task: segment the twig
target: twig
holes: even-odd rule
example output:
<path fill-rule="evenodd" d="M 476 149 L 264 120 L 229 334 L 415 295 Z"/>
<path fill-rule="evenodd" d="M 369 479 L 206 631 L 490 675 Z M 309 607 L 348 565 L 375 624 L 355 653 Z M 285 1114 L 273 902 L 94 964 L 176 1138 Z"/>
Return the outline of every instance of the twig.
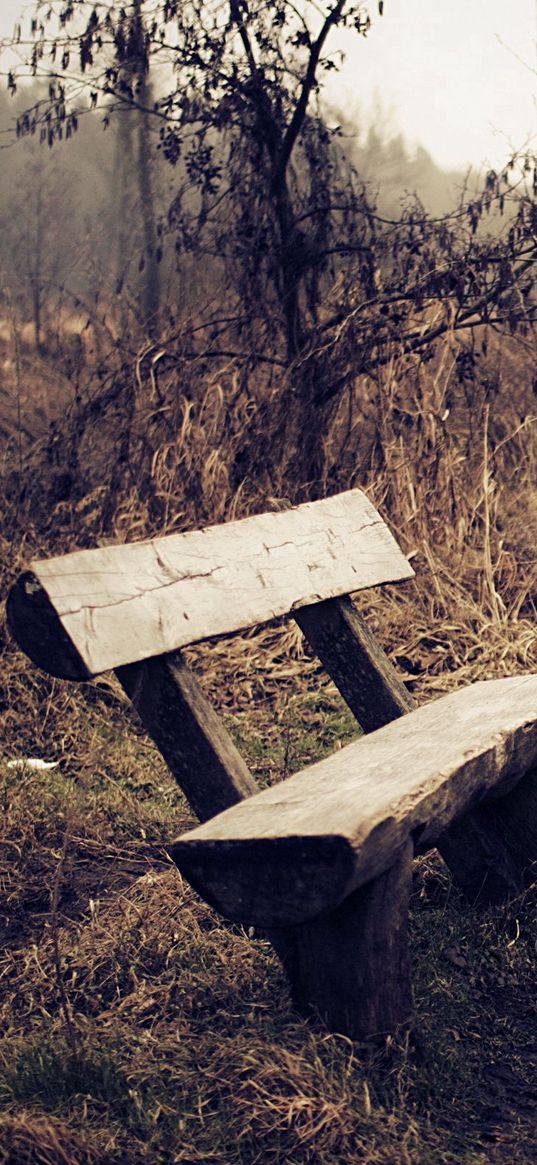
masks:
<path fill-rule="evenodd" d="M 71 833 L 70 826 L 70 817 L 66 816 L 65 830 L 59 859 L 56 868 L 52 887 L 50 924 L 53 952 L 53 960 L 60 1006 L 65 1021 L 68 1041 L 73 1058 L 77 1057 L 78 1053 L 77 1038 L 72 1016 L 72 1012 L 62 975 L 61 954 L 59 936 L 58 913 L 59 898 L 65 860 Z"/>

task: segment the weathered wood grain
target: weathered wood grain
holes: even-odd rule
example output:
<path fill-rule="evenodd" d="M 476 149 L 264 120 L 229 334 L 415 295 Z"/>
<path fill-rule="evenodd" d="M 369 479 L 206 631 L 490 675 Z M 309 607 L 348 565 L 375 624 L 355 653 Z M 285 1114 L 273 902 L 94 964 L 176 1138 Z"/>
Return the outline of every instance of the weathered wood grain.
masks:
<path fill-rule="evenodd" d="M 149 734 L 154 741 L 199 819 L 205 821 L 242 799 L 258 792 L 256 783 L 223 724 L 207 699 L 195 676 L 180 653 L 176 652 L 117 669 L 116 673 Z"/>
<path fill-rule="evenodd" d="M 413 709 L 414 703 L 387 656 L 348 597 L 344 596 L 327 600 L 295 611 L 293 616 L 334 682 L 365 733 L 375 730 Z"/>
<path fill-rule="evenodd" d="M 12 634 L 21 648 L 29 658 L 46 672 L 62 679 L 89 680 L 91 676 L 84 662 L 64 628 L 45 591 L 34 574 L 25 571 L 16 581 L 8 595 L 6 607 L 7 622 Z"/>
<path fill-rule="evenodd" d="M 332 910 L 357 887 L 379 876 L 391 865 L 412 835 L 418 850 L 432 846 L 450 823 L 484 799 L 491 789 L 506 791 L 537 763 L 537 675 L 481 682 L 420 708 L 239 805 L 179 839 L 169 849 L 178 866 L 198 891 L 226 917 L 266 927 L 294 925 Z"/>
<path fill-rule="evenodd" d="M 354 891 L 331 913 L 291 929 L 291 940 L 287 954 L 280 952 L 290 983 L 294 1006 L 305 1016 L 319 1016 L 331 1031 L 345 1035 L 352 1039 L 366 1040 L 390 1033 L 410 1020 L 412 1002 L 408 937 L 408 907 L 411 884 L 412 843 L 410 839 L 394 865 L 378 878 Z"/>
<path fill-rule="evenodd" d="M 412 577 L 413 572 L 383 520 L 362 492 L 355 489 L 322 501 L 302 505 L 285 512 L 267 513 L 203 530 L 172 535 L 146 542 L 98 548 L 33 563 L 8 600 L 8 619 L 15 638 L 30 657 L 45 670 L 63 677 L 84 679 L 113 668 L 178 649 L 184 645 L 244 628 L 320 600 L 382 583 Z"/>

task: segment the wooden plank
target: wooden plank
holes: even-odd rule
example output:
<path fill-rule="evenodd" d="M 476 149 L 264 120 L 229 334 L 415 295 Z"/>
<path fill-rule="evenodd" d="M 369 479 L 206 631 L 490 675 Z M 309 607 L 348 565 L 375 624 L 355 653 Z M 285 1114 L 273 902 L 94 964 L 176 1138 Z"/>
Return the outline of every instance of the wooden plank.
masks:
<path fill-rule="evenodd" d="M 375 730 L 413 709 L 415 704 L 387 656 L 348 597 L 344 596 L 326 600 L 312 606 L 302 607 L 293 616 L 334 682 L 365 733 Z"/>
<path fill-rule="evenodd" d="M 226 917 L 265 927 L 295 925 L 335 908 L 353 890 L 383 873 L 396 859 L 411 834 L 419 850 L 433 845 L 448 825 L 499 786 L 504 793 L 537 763 L 537 675 L 478 683 L 418 709 L 228 811 L 174 842 L 169 852 L 193 886 Z"/>
<path fill-rule="evenodd" d="M 117 669 L 116 673 L 149 734 L 154 741 L 199 819 L 205 821 L 244 798 L 258 792 L 257 785 L 224 726 L 208 701 L 196 678 L 181 655 L 177 652 Z"/>
<path fill-rule="evenodd" d="M 400 679 L 387 656 L 348 597 L 344 596 L 303 608 L 294 617 L 366 734 L 374 731 L 416 707 L 415 702 Z M 471 902 L 485 904 L 499 902 L 519 892 L 523 882 L 523 874 L 519 865 L 510 853 L 502 833 L 480 806 L 450 824 L 437 841 L 437 846 L 459 887 Z"/>
<path fill-rule="evenodd" d="M 230 633 L 321 600 L 382 583 L 411 577 L 414 573 L 379 514 L 361 491 L 353 490 L 325 500 L 308 503 L 285 512 L 267 513 L 203 530 L 172 535 L 145 542 L 99 548 L 32 563 L 8 599 L 8 619 L 16 640 L 37 664 L 53 674 L 80 679 L 218 635 Z"/>
<path fill-rule="evenodd" d="M 412 1004 L 408 934 L 408 907 L 411 884 L 412 843 L 411 839 L 394 865 L 378 878 L 354 891 L 331 913 L 291 929 L 288 953 L 283 954 L 283 961 L 290 983 L 294 1006 L 304 1015 L 321 1017 L 331 1031 L 362 1040 L 385 1035 L 409 1021 Z"/>

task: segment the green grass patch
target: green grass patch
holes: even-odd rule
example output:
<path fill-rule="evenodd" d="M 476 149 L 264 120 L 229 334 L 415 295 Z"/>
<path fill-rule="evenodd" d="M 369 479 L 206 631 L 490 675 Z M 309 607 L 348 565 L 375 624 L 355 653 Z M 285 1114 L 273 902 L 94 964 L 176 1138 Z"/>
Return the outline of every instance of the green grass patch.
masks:
<path fill-rule="evenodd" d="M 316 690 L 299 691 L 281 698 L 273 707 L 254 719 L 246 713 L 227 717 L 227 726 L 261 787 L 275 783 L 310 764 L 322 759 L 360 735 L 360 727 L 334 686 L 323 681 Z"/>

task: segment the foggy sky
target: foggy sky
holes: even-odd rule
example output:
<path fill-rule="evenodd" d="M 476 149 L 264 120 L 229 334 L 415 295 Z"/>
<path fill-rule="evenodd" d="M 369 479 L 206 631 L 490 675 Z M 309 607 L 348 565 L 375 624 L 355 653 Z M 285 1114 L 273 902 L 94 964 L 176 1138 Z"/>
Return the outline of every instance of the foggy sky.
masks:
<path fill-rule="evenodd" d="M 339 30 L 329 43 L 345 51 L 346 61 L 341 73 L 331 84 L 332 98 L 360 123 L 381 118 L 392 132 L 402 132 L 410 143 L 421 143 L 442 166 L 502 164 L 511 150 L 537 146 L 536 74 L 537 0 L 456 0 L 385 0 L 383 17 L 379 19 L 375 0 L 369 6 L 375 24 L 366 40 Z M 0 34 L 7 37 L 22 12 L 31 13 L 33 5 L 21 5 L 21 0 L 0 0 Z"/>

